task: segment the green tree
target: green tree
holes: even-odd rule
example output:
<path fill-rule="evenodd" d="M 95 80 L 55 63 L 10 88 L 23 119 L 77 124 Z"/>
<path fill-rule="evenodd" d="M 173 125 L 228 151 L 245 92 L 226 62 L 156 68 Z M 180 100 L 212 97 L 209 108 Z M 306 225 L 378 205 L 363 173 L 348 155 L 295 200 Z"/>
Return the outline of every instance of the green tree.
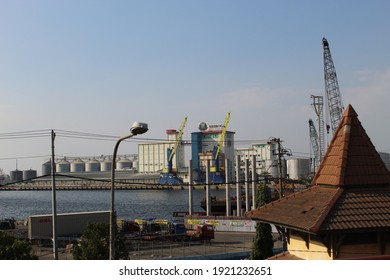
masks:
<path fill-rule="evenodd" d="M 0 231 L 0 260 L 30 260 L 39 259 L 32 253 L 32 246 L 28 242 L 24 240 L 20 240 L 13 236 L 5 232 Z"/>
<path fill-rule="evenodd" d="M 250 259 L 255 260 L 265 259 L 271 257 L 273 254 L 273 241 L 271 225 L 263 223 L 257 222 L 256 227 L 256 234 L 253 240 L 253 244 Z M 257 187 L 256 196 L 256 209 L 270 202 L 270 197 L 269 190 L 266 184 L 262 184 Z"/>
<path fill-rule="evenodd" d="M 80 243 L 74 248 L 72 255 L 75 260 L 105 260 L 109 259 L 109 224 L 105 223 L 89 223 L 83 235 L 82 235 Z M 115 249 L 115 259 L 128 259 L 129 250 L 124 241 L 123 236 L 116 234 Z"/>

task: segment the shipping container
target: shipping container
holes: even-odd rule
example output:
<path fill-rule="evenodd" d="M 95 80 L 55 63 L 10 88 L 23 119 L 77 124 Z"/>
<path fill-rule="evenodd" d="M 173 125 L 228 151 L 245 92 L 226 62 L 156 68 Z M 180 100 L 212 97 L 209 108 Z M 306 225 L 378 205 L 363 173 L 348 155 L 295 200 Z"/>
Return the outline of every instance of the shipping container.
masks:
<path fill-rule="evenodd" d="M 81 236 L 85 230 L 88 223 L 92 222 L 105 223 L 109 224 L 110 218 L 110 211 L 96 211 L 92 212 L 85 212 L 65 213 L 57 214 L 57 237 L 74 237 Z M 28 236 L 30 240 L 41 239 L 52 239 L 53 235 L 52 224 L 52 214 L 46 215 L 37 215 L 29 216 L 28 221 Z"/>

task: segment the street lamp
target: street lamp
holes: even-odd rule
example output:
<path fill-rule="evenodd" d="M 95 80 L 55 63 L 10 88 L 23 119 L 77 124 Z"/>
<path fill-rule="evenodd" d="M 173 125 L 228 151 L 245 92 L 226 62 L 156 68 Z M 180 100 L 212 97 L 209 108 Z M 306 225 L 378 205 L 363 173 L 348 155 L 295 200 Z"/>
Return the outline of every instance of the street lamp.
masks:
<path fill-rule="evenodd" d="M 109 257 L 112 261 L 115 257 L 115 237 L 116 221 L 116 217 L 114 203 L 115 178 L 116 160 L 117 152 L 119 145 L 122 141 L 132 137 L 139 134 L 142 134 L 148 131 L 148 124 L 139 122 L 134 122 L 130 130 L 130 134 L 122 137 L 117 141 L 114 149 L 113 156 L 111 174 L 111 202 L 110 219 L 109 252 Z"/>

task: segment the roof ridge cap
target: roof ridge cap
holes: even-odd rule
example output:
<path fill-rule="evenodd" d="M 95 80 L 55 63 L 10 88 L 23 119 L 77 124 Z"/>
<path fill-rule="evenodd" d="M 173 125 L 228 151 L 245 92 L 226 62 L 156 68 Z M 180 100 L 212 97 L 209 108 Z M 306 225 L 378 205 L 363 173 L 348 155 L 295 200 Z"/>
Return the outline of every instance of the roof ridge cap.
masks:
<path fill-rule="evenodd" d="M 323 223 L 326 219 L 333 208 L 334 205 L 337 201 L 344 191 L 344 189 L 340 187 L 339 187 L 337 191 L 334 196 L 330 199 L 323 211 L 316 221 L 313 226 L 308 229 L 311 231 L 317 233 L 319 232 Z"/>

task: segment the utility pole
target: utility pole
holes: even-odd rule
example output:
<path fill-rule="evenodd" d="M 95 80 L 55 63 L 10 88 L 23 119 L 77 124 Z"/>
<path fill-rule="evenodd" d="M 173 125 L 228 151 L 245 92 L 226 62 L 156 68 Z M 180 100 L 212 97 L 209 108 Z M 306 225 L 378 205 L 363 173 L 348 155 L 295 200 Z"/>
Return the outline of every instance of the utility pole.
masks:
<path fill-rule="evenodd" d="M 285 155 L 291 156 L 292 155 L 291 151 L 288 150 L 283 148 L 281 144 L 282 140 L 279 138 L 271 138 L 269 142 L 270 143 L 277 143 L 277 151 L 276 153 L 274 149 L 273 151 L 273 155 L 277 155 L 278 157 L 278 170 L 279 176 L 278 180 L 279 188 L 279 199 L 283 197 L 282 178 L 282 157 Z"/>
<path fill-rule="evenodd" d="M 58 247 L 57 228 L 57 217 L 56 196 L 56 182 L 55 178 L 56 172 L 55 158 L 54 145 L 55 135 L 56 137 L 54 130 L 52 130 L 51 133 L 51 153 L 52 153 L 51 157 L 52 189 L 52 223 L 53 245 L 53 256 L 55 260 L 58 260 Z"/>

